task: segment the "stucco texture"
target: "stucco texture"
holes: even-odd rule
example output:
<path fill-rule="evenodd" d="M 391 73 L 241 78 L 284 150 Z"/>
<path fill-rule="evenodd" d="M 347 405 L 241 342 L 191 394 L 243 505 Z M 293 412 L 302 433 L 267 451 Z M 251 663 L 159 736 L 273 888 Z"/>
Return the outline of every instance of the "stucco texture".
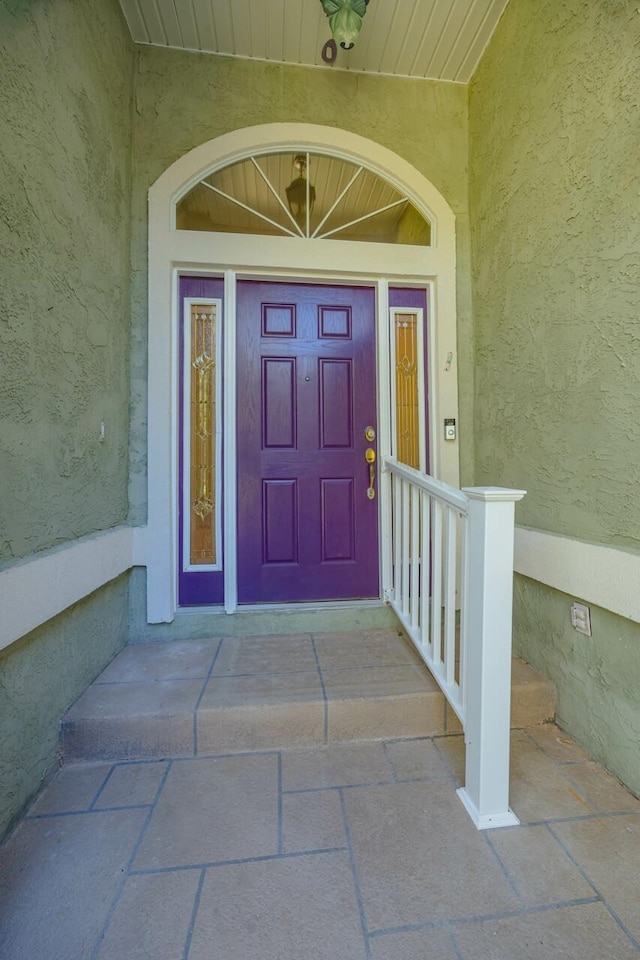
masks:
<path fill-rule="evenodd" d="M 640 548 L 640 168 L 640 12 L 637 4 L 618 0 L 511 0 L 470 87 L 470 210 L 472 237 L 472 283 L 476 352 L 475 433 L 476 482 L 525 488 L 528 494 L 516 509 L 519 524 L 636 553 Z M 556 681 L 559 722 L 635 792 L 640 792 L 640 627 L 592 605 L 593 638 L 580 636 L 569 624 L 572 598 L 518 576 L 514 596 L 514 645 L 525 658 Z"/>
<path fill-rule="evenodd" d="M 557 679 L 557 699 L 556 716 L 558 724 L 588 749 L 589 754 L 610 770 L 640 797 L 640 699 L 637 694 L 640 675 L 640 626 L 597 607 L 591 605 L 592 636 L 588 637 L 575 631 L 571 625 L 570 608 L 573 598 L 524 577 L 516 576 L 514 593 L 514 644 L 516 652 L 542 672 Z"/>
<path fill-rule="evenodd" d="M 56 761 L 60 719 L 94 678 L 127 642 L 128 576 L 123 576 L 67 610 L 0 653 L 0 828 L 0 838 L 36 791 Z"/>
<path fill-rule="evenodd" d="M 133 274 L 131 481 L 130 496 L 132 521 L 144 522 L 146 515 L 146 409 L 147 191 L 168 166 L 195 146 L 236 129 L 269 122 L 305 122 L 337 127 L 376 141 L 409 161 L 441 191 L 456 214 L 458 239 L 458 340 L 461 389 L 460 409 L 463 480 L 471 482 L 472 362 L 472 335 L 469 284 L 469 249 L 467 179 L 468 150 L 467 93 L 463 85 L 352 75 L 342 71 L 320 70 L 149 48 L 138 49 L 135 92 L 133 223 Z"/>
<path fill-rule="evenodd" d="M 631 550 L 640 550 L 640 329 L 638 322 L 640 262 L 640 12 L 637 4 L 620 0 L 511 0 L 470 86 L 470 200 L 476 352 L 475 431 L 476 482 L 524 488 L 529 492 L 517 509 L 519 524 Z"/>
<path fill-rule="evenodd" d="M 0 307 L 0 564 L 122 522 L 127 516 L 129 377 L 128 361 L 129 317 L 131 116 L 133 49 L 117 0 L 91 4 L 76 0 L 4 0 L 0 7 L 0 128 L 11 133 L 0 138 L 0 254 L 2 261 Z M 98 441 L 100 423 L 105 422 L 106 441 Z"/>

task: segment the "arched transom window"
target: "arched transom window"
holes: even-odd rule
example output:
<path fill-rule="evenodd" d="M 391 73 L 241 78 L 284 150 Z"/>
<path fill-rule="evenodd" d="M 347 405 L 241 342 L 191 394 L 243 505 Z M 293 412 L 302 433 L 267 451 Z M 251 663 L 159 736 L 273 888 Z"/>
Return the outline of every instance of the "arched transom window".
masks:
<path fill-rule="evenodd" d="M 296 237 L 310 239 L 335 239 L 430 246 L 431 224 L 406 195 L 386 180 L 362 165 L 329 155 L 302 149 L 292 151 L 257 154 L 226 166 L 206 176 L 179 201 L 176 208 L 176 225 L 178 229 Z"/>

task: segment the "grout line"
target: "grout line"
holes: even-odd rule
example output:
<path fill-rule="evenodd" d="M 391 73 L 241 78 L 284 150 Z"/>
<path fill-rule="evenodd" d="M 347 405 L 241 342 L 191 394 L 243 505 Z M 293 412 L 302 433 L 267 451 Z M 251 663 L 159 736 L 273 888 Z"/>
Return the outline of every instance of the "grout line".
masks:
<path fill-rule="evenodd" d="M 399 737 L 393 737 L 385 739 L 384 744 L 406 743 L 434 741 L 434 736 L 419 736 L 415 737 L 411 736 L 401 736 Z"/>
<path fill-rule="evenodd" d="M 559 835 L 554 831 L 550 825 L 546 827 L 589 885 L 595 892 L 599 900 L 601 901 L 612 918 L 628 938 L 637 950 L 640 950 L 640 941 L 635 937 L 631 933 L 627 927 L 610 905 L 595 883 L 588 874 L 583 866 L 573 854 L 569 847 Z"/>
<path fill-rule="evenodd" d="M 328 699 L 325 686 L 316 646 L 315 635 L 311 633 L 311 643 L 323 697 L 324 705 L 324 745 L 328 744 Z"/>
<path fill-rule="evenodd" d="M 365 663 L 355 666 L 326 666 L 323 671 L 330 673 L 347 673 L 366 670 L 389 670 L 404 667 L 419 667 L 423 666 L 428 673 L 428 668 L 421 662 L 407 661 L 403 661 L 376 663 Z M 439 688 L 436 689 L 420 690 L 421 693 L 444 696 Z M 442 734 L 451 736 L 456 734 Z M 420 677 L 424 677 L 421 672 Z"/>
<path fill-rule="evenodd" d="M 89 804 L 88 809 L 89 811 L 93 810 L 98 800 L 106 785 L 111 778 L 115 769 L 115 764 L 113 764 L 103 780 L 102 784 L 97 791 L 91 803 Z"/>
<path fill-rule="evenodd" d="M 152 805 L 155 809 L 161 793 L 170 771 L 173 765 L 173 761 L 169 760 L 165 762 L 167 763 L 167 767 L 160 779 L 154 798 L 152 801 Z"/>
<path fill-rule="evenodd" d="M 89 960 L 95 960 L 105 937 L 106 931 L 113 916 L 118 902 L 123 892 L 127 880 L 131 875 L 131 869 L 154 811 L 155 804 L 170 770 L 171 764 L 169 763 L 163 775 L 152 806 L 149 807 L 136 841 L 126 865 L 122 870 L 123 875 L 105 918 L 101 931 L 89 956 Z"/>
<path fill-rule="evenodd" d="M 350 824 L 348 819 L 343 791 L 340 789 L 339 794 L 344 826 L 355 890 L 356 899 L 364 941 L 367 960 L 371 960 L 371 946 L 367 926 L 363 900 L 353 848 Z"/>
<path fill-rule="evenodd" d="M 462 734 L 450 734 L 444 736 L 440 735 L 416 737 L 398 737 L 389 739 L 384 741 L 385 753 L 387 745 L 398 743 L 410 743 L 429 742 L 433 744 L 439 758 L 442 762 L 445 771 L 442 776 L 433 773 L 422 776 L 410 777 L 403 778 L 398 776 L 396 783 L 432 782 L 451 783 L 457 788 L 461 785 L 452 768 L 449 759 L 442 751 L 436 741 L 443 739 L 450 739 L 454 736 L 462 736 Z"/>
<path fill-rule="evenodd" d="M 640 951 L 640 942 L 630 931 L 627 926 L 617 913 L 611 906 L 607 900 L 603 896 L 602 900 L 604 907 L 618 926 L 627 937 L 636 950 Z"/>
<path fill-rule="evenodd" d="M 219 641 L 207 674 L 193 710 L 193 755 L 198 756 L 198 736 L 197 715 L 199 707 L 216 662 L 224 641 L 222 637 Z"/>
<path fill-rule="evenodd" d="M 144 809 L 150 808 L 153 804 L 149 803 L 146 804 L 132 804 L 120 806 L 111 806 L 79 810 L 74 810 L 28 815 L 22 819 L 26 821 L 31 821 L 62 818 L 76 816 L 86 816 L 95 815 L 107 812 L 117 812 L 129 810 Z"/>
<path fill-rule="evenodd" d="M 433 744 L 447 771 L 449 781 L 456 789 L 464 786 L 464 774 L 462 778 L 462 783 L 456 775 L 450 760 L 441 749 L 437 741 L 443 738 L 437 737 L 433 737 L 432 740 Z"/>
<path fill-rule="evenodd" d="M 188 929 L 183 954 L 183 960 L 187 960 L 190 949 L 195 926 L 196 918 L 200 903 L 206 871 L 203 867 L 201 871 L 192 909 L 192 913 Z"/>
<path fill-rule="evenodd" d="M 422 783 L 451 785 L 451 774 L 447 771 L 442 776 L 432 774 L 419 777 L 405 778 L 398 778 L 397 783 L 399 784 Z M 457 787 L 458 785 L 456 780 L 455 786 Z"/>
<path fill-rule="evenodd" d="M 193 762 L 194 760 L 216 760 L 235 759 L 251 757 L 278 757 L 278 750 L 273 748 L 265 748 L 264 750 L 242 751 L 238 751 L 231 753 L 222 753 L 200 754 L 196 757 L 192 756 L 184 756 L 180 757 L 164 758 L 166 762 L 170 762 L 176 764 L 184 762 Z"/>
<path fill-rule="evenodd" d="M 603 902 L 601 897 L 595 896 L 565 901 L 558 901 L 548 904 L 525 906 L 518 910 L 496 912 L 488 914 L 462 916 L 438 920 L 412 923 L 396 927 L 381 928 L 368 933 L 371 940 L 392 935 L 430 929 L 450 929 L 453 933 L 455 925 L 465 926 L 470 924 L 523 917 L 540 913 Z"/>
<path fill-rule="evenodd" d="M 392 785 L 395 781 L 389 780 L 349 784 L 339 784 L 328 786 L 294 789 L 284 790 L 283 795 L 292 795 L 318 793 L 329 791 L 335 791 L 355 789 L 365 787 L 371 787 L 387 785 Z"/>
<path fill-rule="evenodd" d="M 283 854 L 283 782 L 282 759 L 281 753 L 278 753 L 278 850 L 279 854 Z"/>
<path fill-rule="evenodd" d="M 369 938 L 373 940 L 399 934 L 431 929 L 444 929 L 449 925 L 450 921 L 446 919 L 405 924 L 395 927 L 380 928 L 372 931 L 368 934 Z"/>
<path fill-rule="evenodd" d="M 600 896 L 599 892 L 582 866 L 572 854 L 568 847 L 558 835 L 554 831 L 548 822 L 545 826 L 548 832 L 558 844 L 577 869 L 580 874 L 587 883 L 594 891 L 596 895 Z"/>
<path fill-rule="evenodd" d="M 513 911 L 496 912 L 495 914 L 455 918 L 451 920 L 451 924 L 467 925 L 473 923 L 527 916 L 574 907 L 602 902 L 602 898 L 598 896 L 578 898 L 565 901 L 556 901 L 551 903 L 526 906 L 519 910 Z"/>
<path fill-rule="evenodd" d="M 491 831 L 483 831 L 484 839 L 500 868 L 512 891 L 521 904 L 525 904 L 525 899 L 521 894 L 519 889 L 516 883 L 511 876 L 502 858 L 495 847 L 491 836 L 490 835 Z"/>
<path fill-rule="evenodd" d="M 399 783 L 399 778 L 396 769 L 392 760 L 388 752 L 389 743 L 385 741 L 382 745 L 383 745 L 383 752 L 387 763 L 390 769 L 393 783 Z"/>
<path fill-rule="evenodd" d="M 257 671 L 245 673 L 227 673 L 213 677 L 208 677 L 205 679 L 214 679 L 217 681 L 231 680 L 241 678 L 253 678 L 272 677 L 289 676 L 301 674 L 308 674 L 313 672 L 313 665 L 309 665 L 307 669 L 285 670 L 263 671 Z"/>
<path fill-rule="evenodd" d="M 94 687 L 101 686 L 125 686 L 135 684 L 149 686 L 156 684 L 170 683 L 202 680 L 207 679 L 206 675 L 200 676 L 189 676 L 169 677 L 153 679 L 117 680 L 95 681 L 90 685 Z"/>
<path fill-rule="evenodd" d="M 585 821 L 608 819 L 624 816 L 640 816 L 640 809 L 608 812 L 596 812 L 570 817 L 552 818 L 528 821 L 521 820 L 520 826 L 529 827 L 542 825 L 547 826 L 566 823 L 577 823 Z"/>
<path fill-rule="evenodd" d="M 232 859 L 225 859 L 217 861 L 207 861 L 198 863 L 159 867 L 132 869 L 128 872 L 130 876 L 145 876 L 201 869 L 210 869 L 229 866 L 235 866 L 292 859 L 307 856 L 317 856 L 349 851 L 346 845 L 283 853 L 268 854 L 251 857 Z"/>
<path fill-rule="evenodd" d="M 464 960 L 464 958 L 456 936 L 455 931 L 451 925 L 452 924 L 447 923 L 443 929 L 445 929 L 448 936 L 450 942 L 455 952 L 457 960 Z"/>
<path fill-rule="evenodd" d="M 114 768 L 119 767 L 150 765 L 160 763 L 165 763 L 177 758 L 172 758 L 168 757 L 164 758 L 151 757 L 149 758 L 137 758 L 116 760 L 112 761 Z M 81 767 L 82 763 L 77 765 Z"/>

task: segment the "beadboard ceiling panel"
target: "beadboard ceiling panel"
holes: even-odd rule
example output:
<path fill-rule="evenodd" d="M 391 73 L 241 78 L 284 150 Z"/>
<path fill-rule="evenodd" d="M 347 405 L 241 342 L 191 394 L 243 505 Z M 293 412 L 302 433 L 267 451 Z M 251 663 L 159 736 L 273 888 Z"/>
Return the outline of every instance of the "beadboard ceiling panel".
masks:
<path fill-rule="evenodd" d="M 134 42 L 268 61 L 317 66 L 363 73 L 468 82 L 509 0 L 370 0 L 356 46 L 350 51 L 339 50 L 334 65 L 324 65 L 321 55 L 322 48 L 331 35 L 328 21 L 318 0 L 120 0 Z"/>

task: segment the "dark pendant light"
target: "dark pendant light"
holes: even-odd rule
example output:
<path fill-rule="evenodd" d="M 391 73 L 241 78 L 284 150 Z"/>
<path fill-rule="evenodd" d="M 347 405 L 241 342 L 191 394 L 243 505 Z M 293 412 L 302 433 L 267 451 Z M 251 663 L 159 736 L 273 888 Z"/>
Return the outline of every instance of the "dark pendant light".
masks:
<path fill-rule="evenodd" d="M 286 188 L 287 202 L 292 215 L 301 228 L 306 228 L 307 218 L 312 213 L 316 197 L 315 187 L 307 182 L 307 155 L 299 154 L 294 157 L 293 163 L 294 167 L 298 172 L 298 176 Z"/>

